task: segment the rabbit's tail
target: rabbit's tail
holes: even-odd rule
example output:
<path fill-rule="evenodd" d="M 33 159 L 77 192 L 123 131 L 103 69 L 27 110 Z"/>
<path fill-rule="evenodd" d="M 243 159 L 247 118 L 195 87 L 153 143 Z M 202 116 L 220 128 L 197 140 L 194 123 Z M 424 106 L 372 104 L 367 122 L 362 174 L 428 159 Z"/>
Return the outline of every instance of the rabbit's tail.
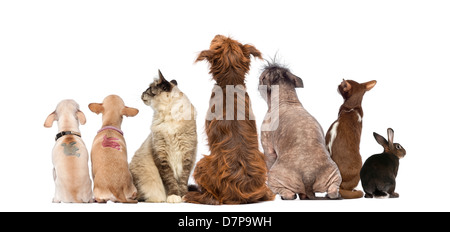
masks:
<path fill-rule="evenodd" d="M 383 199 L 385 198 L 389 198 L 389 194 L 387 192 L 381 191 L 377 189 L 373 194 L 375 198 Z"/>

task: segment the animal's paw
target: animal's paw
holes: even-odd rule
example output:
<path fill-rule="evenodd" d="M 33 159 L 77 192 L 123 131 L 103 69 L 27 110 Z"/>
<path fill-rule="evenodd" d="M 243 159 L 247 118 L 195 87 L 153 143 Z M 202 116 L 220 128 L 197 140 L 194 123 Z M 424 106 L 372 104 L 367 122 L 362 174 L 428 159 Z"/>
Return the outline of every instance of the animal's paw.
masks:
<path fill-rule="evenodd" d="M 395 192 L 394 192 L 388 196 L 391 198 L 398 198 L 399 196 L 399 194 Z"/>
<path fill-rule="evenodd" d="M 167 197 L 167 203 L 180 203 L 182 202 L 182 198 L 180 196 L 176 195 L 171 195 Z"/>
<path fill-rule="evenodd" d="M 326 194 L 326 198 L 327 197 L 331 199 L 339 199 L 341 196 L 339 192 L 340 191 L 335 190 L 337 191 L 331 191 Z"/>
<path fill-rule="evenodd" d="M 295 200 L 297 198 L 297 194 L 289 190 L 283 190 L 280 194 L 282 200 Z"/>
<path fill-rule="evenodd" d="M 335 185 L 331 185 L 328 189 L 326 196 L 327 197 L 331 199 L 337 199 L 341 197 L 341 196 L 339 192 L 339 186 Z"/>

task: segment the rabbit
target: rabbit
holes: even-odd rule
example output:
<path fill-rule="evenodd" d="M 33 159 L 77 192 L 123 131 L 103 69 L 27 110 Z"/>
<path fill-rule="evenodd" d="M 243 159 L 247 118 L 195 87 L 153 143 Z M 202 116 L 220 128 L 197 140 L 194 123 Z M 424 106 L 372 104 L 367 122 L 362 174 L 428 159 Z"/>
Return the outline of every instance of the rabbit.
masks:
<path fill-rule="evenodd" d="M 361 182 L 366 198 L 398 198 L 399 194 L 395 192 L 396 182 L 396 178 L 399 166 L 399 159 L 403 158 L 406 154 L 406 150 L 398 143 L 393 143 L 394 129 L 388 128 L 387 132 L 388 136 L 388 140 L 374 132 L 373 134 L 376 140 L 384 149 L 384 153 L 373 155 L 366 160 L 360 172 Z"/>

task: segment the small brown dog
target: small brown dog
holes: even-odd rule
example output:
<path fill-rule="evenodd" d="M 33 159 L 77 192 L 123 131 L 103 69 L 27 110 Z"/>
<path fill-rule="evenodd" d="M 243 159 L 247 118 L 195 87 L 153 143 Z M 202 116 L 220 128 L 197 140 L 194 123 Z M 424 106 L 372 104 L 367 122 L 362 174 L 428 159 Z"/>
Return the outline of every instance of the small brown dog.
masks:
<path fill-rule="evenodd" d="M 102 119 L 103 124 L 94 140 L 91 153 L 93 179 L 94 181 L 94 197 L 97 202 L 105 203 L 109 200 L 114 202 L 131 203 L 136 203 L 137 192 L 136 188 L 133 184 L 133 180 L 128 166 L 127 155 L 127 148 L 121 127 L 123 116 L 132 117 L 136 116 L 139 112 L 137 109 L 126 107 L 122 99 L 114 94 L 106 97 L 102 103 L 93 103 L 89 104 L 89 109 L 96 114 L 103 113 Z"/>
<path fill-rule="evenodd" d="M 353 189 L 358 185 L 360 179 L 360 172 L 362 165 L 362 159 L 360 153 L 360 142 L 362 130 L 362 124 L 363 112 L 361 104 L 364 94 L 375 86 L 377 82 L 375 80 L 364 83 L 359 83 L 352 80 L 343 80 L 338 87 L 339 92 L 344 99 L 344 102 L 339 110 L 338 118 L 330 127 L 326 135 L 326 140 L 327 148 L 333 160 L 337 165 L 340 171 L 342 178 L 342 182 L 339 191 L 343 199 L 349 199 L 360 198 L 365 195 L 362 191 Z"/>
<path fill-rule="evenodd" d="M 198 186 L 196 190 L 187 193 L 184 198 L 184 202 L 207 204 L 242 204 L 273 200 L 275 196 L 266 184 L 267 176 L 267 170 L 263 155 L 258 149 L 258 138 L 255 120 L 251 118 L 253 114 L 249 104 L 250 100 L 248 95 L 245 91 L 245 75 L 249 72 L 250 62 L 250 55 L 261 59 L 261 53 L 252 45 L 243 45 L 235 40 L 218 34 L 211 42 L 210 49 L 201 52 L 196 61 L 207 60 L 210 64 L 210 72 L 217 83 L 213 90 L 222 90 L 213 92 L 210 101 L 211 108 L 208 113 L 205 125 L 208 142 L 211 152 L 210 156 L 204 156 L 197 164 L 193 175 Z M 241 89 L 241 94 L 227 94 L 231 99 L 231 103 L 225 100 L 228 87 Z M 234 97 L 234 108 L 231 109 L 232 103 Z M 213 114 L 217 115 L 215 118 L 209 117 Z"/>

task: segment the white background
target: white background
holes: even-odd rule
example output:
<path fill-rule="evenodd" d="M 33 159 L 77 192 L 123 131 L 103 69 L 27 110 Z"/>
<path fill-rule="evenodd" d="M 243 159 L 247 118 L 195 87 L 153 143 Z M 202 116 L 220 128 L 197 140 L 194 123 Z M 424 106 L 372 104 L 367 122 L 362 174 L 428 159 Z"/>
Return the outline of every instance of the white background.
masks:
<path fill-rule="evenodd" d="M 1 143 L 0 166 L 0 211 L 449 211 L 449 141 L 448 80 L 450 76 L 450 2 L 443 1 L 233 1 L 0 1 L 0 97 L 1 101 L 0 128 Z M 125 118 L 122 126 L 128 146 L 129 161 L 149 133 L 153 111 L 140 100 L 141 94 L 157 75 L 159 68 L 168 80 L 177 79 L 180 89 L 186 93 L 197 109 L 197 120 L 199 141 L 197 159 L 209 153 L 204 132 L 204 120 L 213 83 L 207 62 L 194 63 L 199 52 L 209 48 L 210 41 L 217 34 L 228 35 L 241 42 L 253 44 L 267 59 L 278 53 L 283 63 L 289 66 L 292 72 L 302 78 L 306 88 L 297 90 L 300 100 L 308 111 L 318 119 L 325 131 L 336 118 L 342 99 L 337 92 L 337 85 L 345 78 L 361 82 L 377 80 L 378 84 L 365 95 L 363 102 L 364 113 L 361 152 L 363 160 L 383 150 L 372 137 L 372 131 L 386 136 L 386 129 L 391 126 L 395 131 L 395 141 L 400 143 L 407 149 L 407 155 L 400 163 L 396 186 L 401 198 L 384 200 L 368 199 L 329 201 L 282 201 L 279 197 L 273 202 L 234 206 L 211 206 L 188 204 L 51 204 L 54 191 L 51 156 L 57 125 L 50 129 L 43 128 L 44 119 L 55 109 L 58 102 L 68 98 L 76 100 L 87 117 L 87 124 L 79 128 L 89 151 L 97 130 L 101 128 L 101 117 L 89 111 L 88 104 L 101 101 L 109 94 L 119 94 L 128 106 L 137 108 L 141 111 L 135 118 Z M 247 86 L 259 127 L 267 109 L 266 104 L 257 91 L 258 79 L 265 62 L 253 59 L 251 69 L 247 77 Z"/>

